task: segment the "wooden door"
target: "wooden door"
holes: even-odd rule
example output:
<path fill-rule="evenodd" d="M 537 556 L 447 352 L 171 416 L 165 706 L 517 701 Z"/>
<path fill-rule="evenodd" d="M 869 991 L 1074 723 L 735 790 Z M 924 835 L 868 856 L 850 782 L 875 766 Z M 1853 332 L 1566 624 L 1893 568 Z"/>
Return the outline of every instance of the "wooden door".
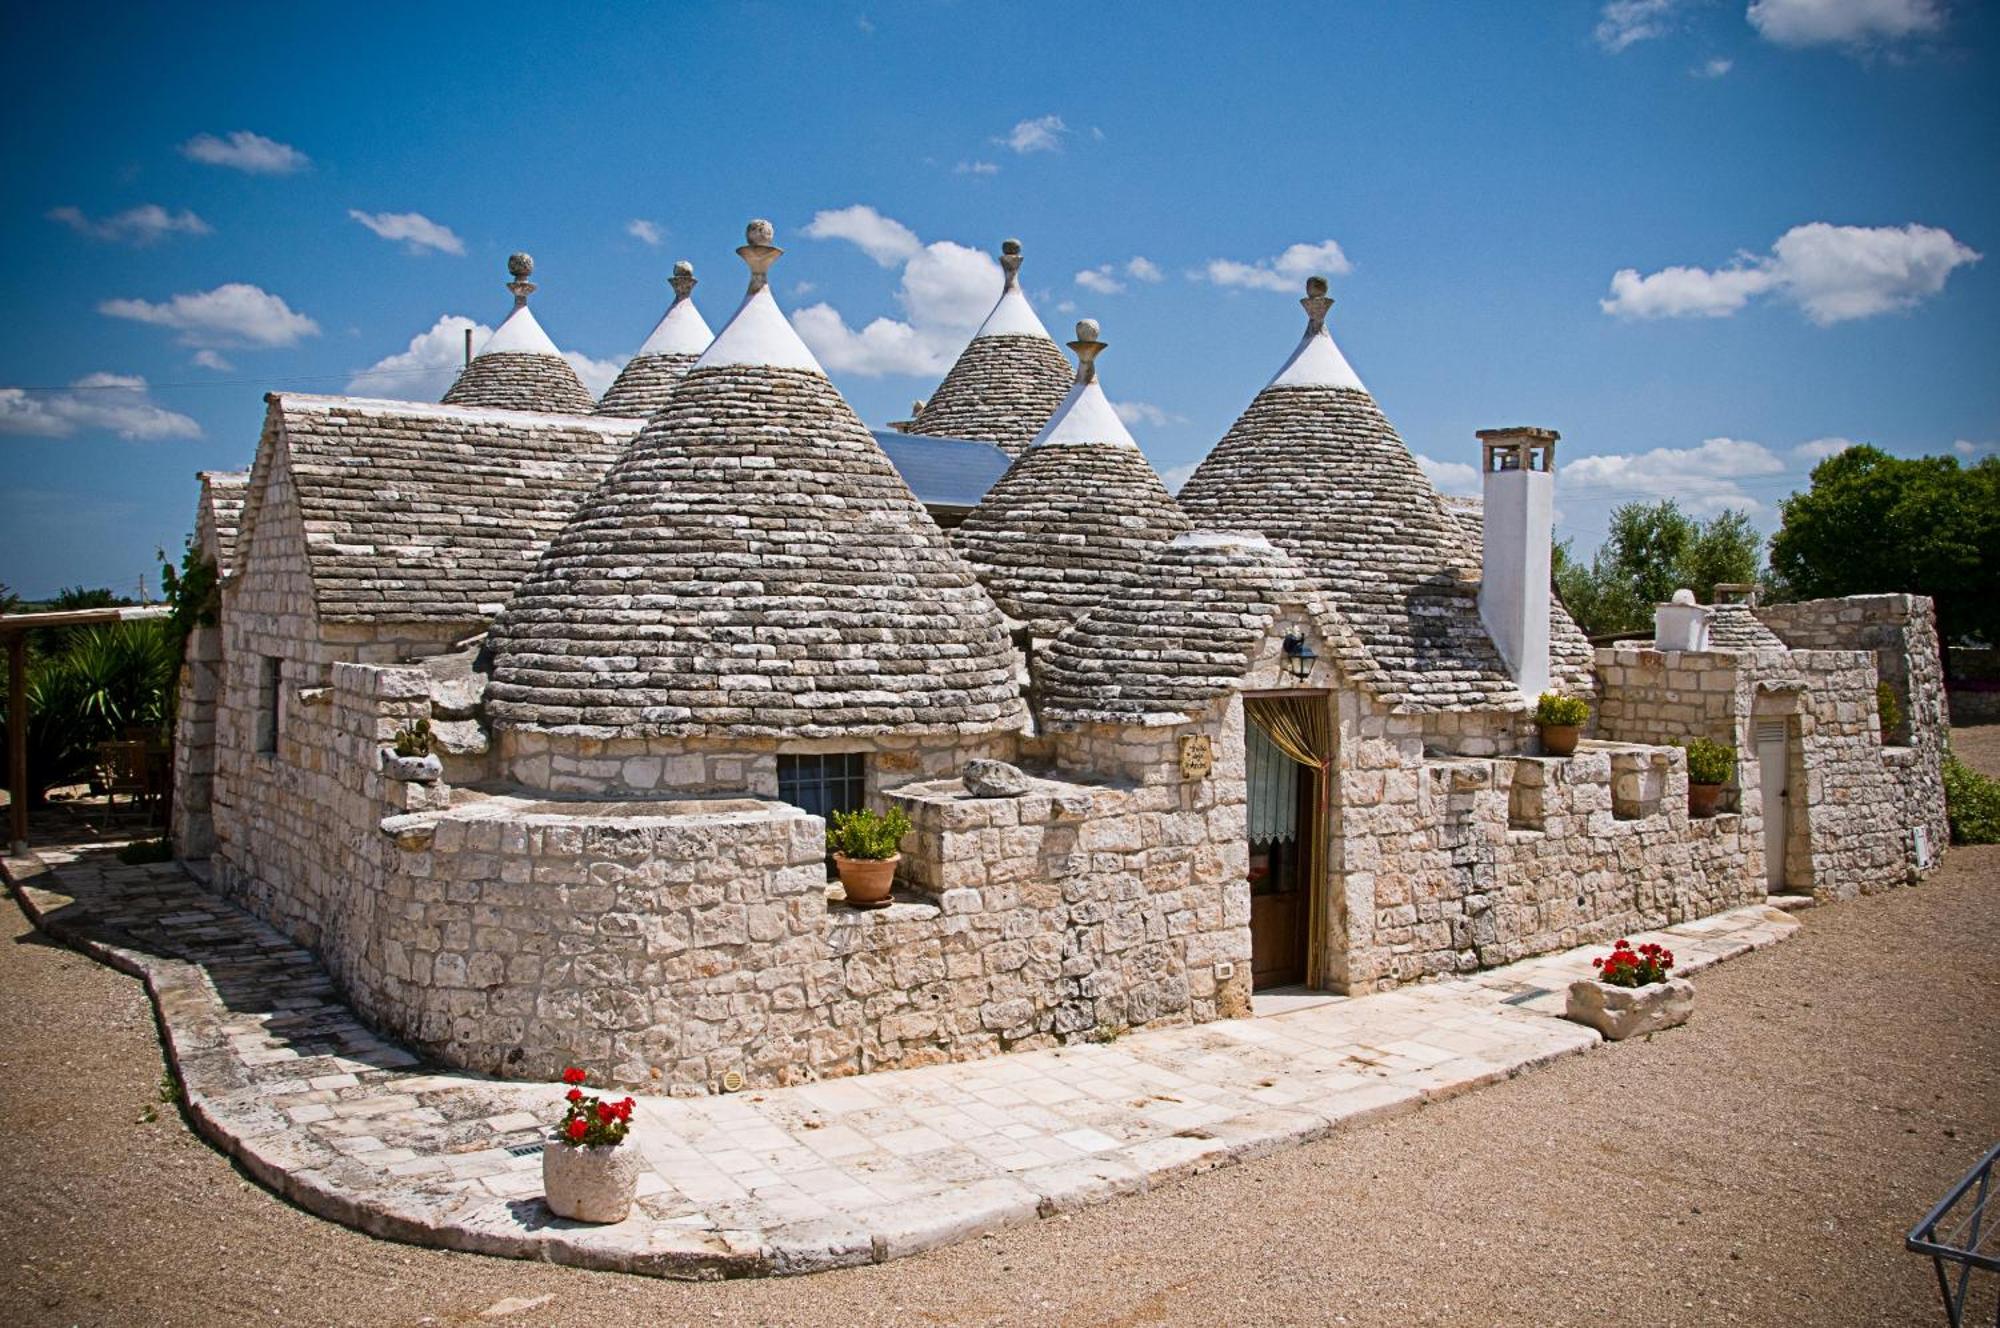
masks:
<path fill-rule="evenodd" d="M 1783 720 L 1757 722 L 1755 733 L 1760 773 L 1767 889 L 1768 893 L 1783 893 L 1786 888 L 1786 850 L 1789 837 L 1789 725 Z"/>
<path fill-rule="evenodd" d="M 1306 839 L 1316 807 L 1313 772 L 1290 761 L 1253 725 L 1247 726 L 1246 751 L 1250 803 L 1248 808 L 1251 902 L 1252 986 L 1257 990 L 1300 984 L 1306 978 L 1310 891 L 1304 867 L 1308 857 Z"/>

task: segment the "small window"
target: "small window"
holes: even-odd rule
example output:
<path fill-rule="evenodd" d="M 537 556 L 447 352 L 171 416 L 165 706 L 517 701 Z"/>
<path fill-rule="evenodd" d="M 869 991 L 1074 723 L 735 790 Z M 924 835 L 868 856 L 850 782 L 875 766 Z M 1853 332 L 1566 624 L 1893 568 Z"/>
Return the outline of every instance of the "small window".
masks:
<path fill-rule="evenodd" d="M 261 657 L 259 663 L 258 704 L 256 726 L 256 750 L 261 753 L 275 753 L 278 749 L 282 715 L 282 659 L 275 657 Z"/>
<path fill-rule="evenodd" d="M 865 782 L 865 758 L 863 753 L 829 753 L 817 754 L 779 755 L 777 759 L 779 798 L 812 814 L 826 816 L 836 811 L 852 811 L 864 806 Z"/>

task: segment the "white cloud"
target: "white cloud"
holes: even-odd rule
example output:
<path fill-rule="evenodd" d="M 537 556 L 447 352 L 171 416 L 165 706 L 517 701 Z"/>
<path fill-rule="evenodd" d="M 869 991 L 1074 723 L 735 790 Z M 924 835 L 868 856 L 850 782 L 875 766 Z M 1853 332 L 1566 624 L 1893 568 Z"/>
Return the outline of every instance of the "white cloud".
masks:
<path fill-rule="evenodd" d="M 1187 423 L 1187 418 L 1150 403 L 1141 401 L 1113 401 L 1113 408 L 1119 419 L 1128 425 L 1141 425 L 1151 427 L 1170 427 Z"/>
<path fill-rule="evenodd" d="M 1598 44 L 1609 52 L 1620 52 L 1639 42 L 1663 36 L 1671 26 L 1670 20 L 1679 0 L 1611 0 L 1602 7 L 1593 35 Z"/>
<path fill-rule="evenodd" d="M 1327 240 L 1315 244 L 1294 243 L 1277 256 L 1248 263 L 1226 259 L 1211 259 L 1202 271 L 1191 275 L 1198 279 L 1204 278 L 1219 286 L 1291 292 L 1300 288 L 1306 277 L 1331 273 L 1337 275 L 1352 272 L 1352 266 L 1338 242 Z"/>
<path fill-rule="evenodd" d="M 1712 57 L 1689 71 L 1693 77 L 1709 80 L 1719 79 L 1727 75 L 1733 68 L 1733 60 L 1725 57 Z"/>
<path fill-rule="evenodd" d="M 1078 307 L 1073 300 L 1065 299 L 1054 305 L 1056 312 L 1064 314 L 1071 314 L 1076 312 Z"/>
<path fill-rule="evenodd" d="M 1018 122 L 1008 134 L 992 141 L 1007 147 L 1018 154 L 1060 150 L 1068 128 L 1060 116 L 1052 114 Z"/>
<path fill-rule="evenodd" d="M 1143 256 L 1134 256 L 1125 265 L 1126 273 L 1135 279 L 1151 283 L 1158 283 L 1164 279 L 1164 273 L 1159 266 Z"/>
<path fill-rule="evenodd" d="M 97 310 L 105 315 L 178 330 L 182 344 L 199 347 L 232 347 L 271 348 L 291 346 L 321 330 L 314 320 L 291 309 L 283 299 L 248 283 L 227 283 L 208 291 L 179 294 L 161 304 L 133 298 L 101 301 Z"/>
<path fill-rule="evenodd" d="M 213 349 L 198 350 L 191 360 L 197 366 L 223 372 L 233 371 L 235 365 Z"/>
<path fill-rule="evenodd" d="M 601 396 L 612 383 L 623 366 L 625 361 L 614 359 L 595 359 L 579 351 L 563 351 L 562 355 L 575 371 L 587 389 L 595 396 Z"/>
<path fill-rule="evenodd" d="M 1417 452 L 1414 459 L 1440 492 L 1447 495 L 1479 497 L 1482 492 L 1482 478 L 1478 468 L 1470 463 L 1439 461 Z"/>
<path fill-rule="evenodd" d="M 126 242 L 138 246 L 149 245 L 166 236 L 177 233 L 197 236 L 211 234 L 213 228 L 189 209 L 174 214 L 158 204 L 144 204 L 106 218 L 92 219 L 75 206 L 58 207 L 47 213 L 48 218 L 68 226 L 77 233 L 110 242 Z"/>
<path fill-rule="evenodd" d="M 1796 461 L 1810 466 L 1857 445 L 1855 440 L 1839 437 L 1824 437 L 1799 444 L 1791 449 L 1791 454 Z"/>
<path fill-rule="evenodd" d="M 181 146 L 181 154 L 195 161 L 255 174 L 287 174 L 301 171 L 311 164 L 308 156 L 294 147 L 249 131 L 236 131 L 223 138 L 206 133 L 196 135 Z"/>
<path fill-rule="evenodd" d="M 1731 267 L 1719 270 L 1674 266 L 1646 276 L 1629 267 L 1614 274 L 1609 297 L 1599 302 L 1604 311 L 1625 318 L 1728 316 L 1740 310 L 1752 297 L 1772 292 L 1798 305 L 1812 321 L 1823 326 L 1912 307 L 1940 291 L 1955 268 L 1978 261 L 1982 256 L 1941 229 L 1914 224 L 1901 227 L 1855 227 L 1816 222 L 1792 228 L 1775 243 L 1769 256 L 1739 255 Z"/>
<path fill-rule="evenodd" d="M 651 247 L 657 247 L 663 243 L 664 232 L 658 224 L 650 220 L 638 218 L 629 220 L 624 229 L 626 234 Z"/>
<path fill-rule="evenodd" d="M 1763 38 L 1783 46 L 1842 45 L 1858 49 L 1941 31 L 1946 11 L 1939 0 L 1752 0 L 1745 17 Z"/>
<path fill-rule="evenodd" d="M 1953 442 L 1953 449 L 1959 456 L 1969 459 L 1974 459 L 2000 451 L 2000 441 L 1991 440 L 1981 441 L 1959 439 Z"/>
<path fill-rule="evenodd" d="M 465 252 L 464 243 L 451 229 L 416 212 L 398 214 L 385 212 L 372 214 L 355 209 L 348 209 L 350 217 L 383 239 L 403 243 L 411 254 L 423 254 L 426 250 L 462 256 Z"/>
<path fill-rule="evenodd" d="M 434 401 L 440 398 L 455 379 L 464 362 L 467 329 L 472 329 L 474 350 L 494 329 L 462 315 L 442 315 L 432 327 L 413 336 L 403 351 L 382 358 L 349 380 L 346 390 L 353 394 L 400 400 Z"/>
<path fill-rule="evenodd" d="M 1603 454 L 1570 460 L 1559 472 L 1558 484 L 1575 495 L 1614 501 L 1675 499 L 1692 512 L 1707 515 L 1727 507 L 1757 512 L 1765 505 L 1744 490 L 1740 481 L 1784 474 L 1789 467 L 1763 444 L 1724 437 L 1707 438 L 1696 448 L 1656 448 L 1645 452 Z"/>
<path fill-rule="evenodd" d="M 1083 270 L 1076 273 L 1074 279 L 1078 286 L 1099 294 L 1116 294 L 1124 292 L 1127 287 L 1113 275 L 1113 266 L 1107 263 L 1096 268 Z"/>
<path fill-rule="evenodd" d="M 960 160 L 954 168 L 954 174 L 968 174 L 984 176 L 989 176 L 999 173 L 1000 167 L 995 163 L 982 160 Z"/>
<path fill-rule="evenodd" d="M 846 208 L 818 212 L 803 230 L 807 236 L 820 239 L 842 239 L 853 243 L 879 265 L 891 268 L 912 259 L 923 247 L 915 233 L 901 223 L 884 216 L 868 205 L 857 204 Z"/>
<path fill-rule="evenodd" d="M 145 378 L 99 372 L 76 379 L 66 391 L 34 392 L 18 388 L 0 388 L 0 434 L 66 438 L 79 432 L 105 431 L 126 439 L 147 441 L 201 436 L 201 426 L 192 418 L 160 406 L 151 400 Z"/>
<path fill-rule="evenodd" d="M 890 375 L 936 375 L 945 370 L 993 305 L 1002 282 L 998 263 L 987 253 L 945 240 L 922 245 L 908 229 L 867 209 L 857 209 L 885 225 L 868 230 L 870 237 L 906 233 L 917 246 L 904 264 L 895 298 L 905 318 L 877 318 L 856 331 L 831 304 L 818 303 L 799 310 L 792 318 L 796 330 L 827 369 L 867 377 Z"/>

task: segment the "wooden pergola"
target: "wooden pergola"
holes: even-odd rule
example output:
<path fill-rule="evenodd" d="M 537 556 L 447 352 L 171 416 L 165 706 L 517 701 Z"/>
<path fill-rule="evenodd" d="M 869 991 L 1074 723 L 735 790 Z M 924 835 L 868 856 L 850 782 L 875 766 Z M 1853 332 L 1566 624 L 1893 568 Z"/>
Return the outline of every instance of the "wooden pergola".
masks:
<path fill-rule="evenodd" d="M 171 613 L 168 606 L 161 604 L 0 615 L 0 636 L 6 640 L 9 672 L 8 757 L 10 804 L 10 840 L 14 853 L 24 852 L 27 846 L 29 793 L 27 751 L 27 633 L 36 629 L 110 624 L 164 617 Z"/>

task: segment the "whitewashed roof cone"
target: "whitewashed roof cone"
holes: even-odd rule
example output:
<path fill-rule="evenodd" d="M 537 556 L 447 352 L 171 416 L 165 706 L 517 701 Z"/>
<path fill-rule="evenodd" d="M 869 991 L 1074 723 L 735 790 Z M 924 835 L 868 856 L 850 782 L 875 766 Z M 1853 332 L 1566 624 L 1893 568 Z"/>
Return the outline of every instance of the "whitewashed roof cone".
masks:
<path fill-rule="evenodd" d="M 596 402 L 528 307 L 528 298 L 538 287 L 528 279 L 534 268 L 532 256 L 517 252 L 508 259 L 514 308 L 465 367 L 442 399 L 447 404 L 584 415 L 592 412 Z"/>
<path fill-rule="evenodd" d="M 1292 554 L 1348 621 L 1373 661 L 1370 688 L 1388 703 L 1416 710 L 1520 705 L 1522 697 L 1485 628 L 1476 606 L 1480 560 L 1471 542 L 1325 329 L 1329 300 L 1324 281 L 1315 277 L 1306 288 L 1307 330 L 1298 347 L 1181 489 L 1179 504 L 1197 527 L 1260 532 Z M 1551 608 L 1552 673 L 1566 683 L 1579 663 L 1558 647 L 1583 640 L 1558 604 Z M 1588 670 L 1587 646 L 1579 664 Z"/>
<path fill-rule="evenodd" d="M 999 300 L 919 414 L 912 433 L 983 440 L 997 444 L 1011 456 L 1020 455 L 1062 401 L 1071 383 L 1070 365 L 1033 310 L 1017 279 L 1023 256 L 1019 240 L 1004 241 L 999 259 L 1005 279 Z"/>
<path fill-rule="evenodd" d="M 675 299 L 631 361 L 627 363 L 599 403 L 598 414 L 646 419 L 663 406 L 682 377 L 714 340 L 714 335 L 691 298 L 697 282 L 692 264 L 684 260 L 675 263 L 670 283 Z"/>
<path fill-rule="evenodd" d="M 1310 624 L 1331 660 L 1348 678 L 1366 679 L 1372 670 L 1355 636 L 1305 570 L 1291 556 L 1261 535 L 1191 530 L 1156 548 L 1126 585 L 1061 634 L 1042 655 L 1038 679 L 1043 717 L 1057 721 L 1157 725 L 1181 723 L 1237 687 L 1276 628 Z"/>
<path fill-rule="evenodd" d="M 1027 718 L 1014 681 L 1015 659 L 999 610 L 793 332 L 763 280 L 777 254 L 766 226 L 743 248 L 754 279 L 744 304 L 549 548 L 493 628 L 489 710 L 500 727 L 571 728 L 596 736 L 837 737 L 896 730 L 974 733 L 1021 728 Z"/>
<path fill-rule="evenodd" d="M 1189 524 L 1105 396 L 1097 378 L 1095 360 L 1105 348 L 1094 321 L 1077 324 L 1078 365 L 1072 389 L 1036 440 L 976 506 L 952 536 L 1004 612 L 1039 636 L 1052 636 L 1130 581 L 1146 558 Z"/>

